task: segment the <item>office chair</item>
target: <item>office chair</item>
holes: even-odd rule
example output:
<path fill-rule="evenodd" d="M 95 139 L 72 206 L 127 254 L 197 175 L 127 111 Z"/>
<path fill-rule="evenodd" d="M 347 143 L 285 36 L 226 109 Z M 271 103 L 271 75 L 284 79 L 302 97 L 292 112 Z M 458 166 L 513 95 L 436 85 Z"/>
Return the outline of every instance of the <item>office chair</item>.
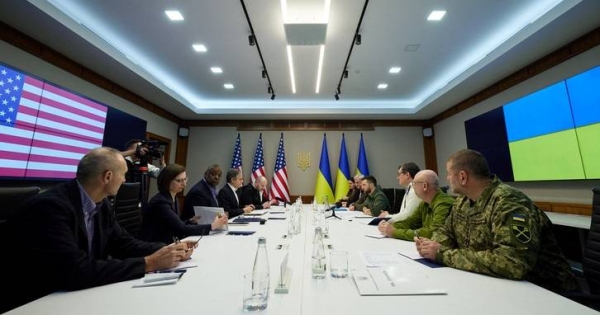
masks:
<path fill-rule="evenodd" d="M 592 214 L 592 218 L 582 264 L 583 273 L 589 292 L 585 292 L 577 294 L 566 294 L 567 297 L 577 302 L 599 311 L 600 311 L 600 188 L 593 188 Z"/>
<path fill-rule="evenodd" d="M 583 260 L 583 271 L 591 294 L 600 294 L 600 188 L 593 188 L 592 215 L 592 219 Z"/>
<path fill-rule="evenodd" d="M 0 213 L 0 224 L 4 224 L 8 218 L 12 216 L 20 205 L 26 200 L 31 197 L 38 194 L 41 190 L 40 187 L 34 186 L 30 186 L 28 187 L 4 187 L 0 188 L 0 203 L 2 206 Z"/>
<path fill-rule="evenodd" d="M 123 183 L 120 188 L 115 197 L 114 196 L 113 206 L 115 213 L 116 219 L 120 226 L 133 236 L 138 239 L 141 228 L 142 217 L 141 214 L 141 197 L 140 193 L 141 185 L 138 181 L 137 183 Z"/>
<path fill-rule="evenodd" d="M 391 188 L 383 188 L 382 190 L 388 199 L 391 208 L 389 213 L 392 214 L 398 213 L 402 204 L 405 192 L 405 189 Z"/>

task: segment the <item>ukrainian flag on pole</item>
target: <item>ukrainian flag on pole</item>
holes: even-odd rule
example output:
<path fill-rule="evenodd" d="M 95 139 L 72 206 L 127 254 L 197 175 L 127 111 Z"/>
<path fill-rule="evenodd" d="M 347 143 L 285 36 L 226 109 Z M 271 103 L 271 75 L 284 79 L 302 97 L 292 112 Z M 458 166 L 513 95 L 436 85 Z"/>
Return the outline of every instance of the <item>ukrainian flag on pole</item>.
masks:
<path fill-rule="evenodd" d="M 336 179 L 335 188 L 335 200 L 339 200 L 346 196 L 349 190 L 348 180 L 350 180 L 350 175 L 348 159 L 346 150 L 345 139 L 345 135 L 343 134 L 342 138 L 338 168 Z"/>
<path fill-rule="evenodd" d="M 334 202 L 333 197 L 332 182 L 327 149 L 326 135 L 324 134 L 322 149 L 320 160 L 319 169 L 317 176 L 315 189 L 315 193 L 314 197 L 317 201 L 319 203 L 323 202 L 325 197 L 330 203 Z"/>
<path fill-rule="evenodd" d="M 366 152 L 363 139 L 363 134 L 361 133 L 360 145 L 359 150 L 358 161 L 357 166 L 356 175 L 363 175 L 365 176 L 369 175 L 368 163 L 367 161 Z"/>

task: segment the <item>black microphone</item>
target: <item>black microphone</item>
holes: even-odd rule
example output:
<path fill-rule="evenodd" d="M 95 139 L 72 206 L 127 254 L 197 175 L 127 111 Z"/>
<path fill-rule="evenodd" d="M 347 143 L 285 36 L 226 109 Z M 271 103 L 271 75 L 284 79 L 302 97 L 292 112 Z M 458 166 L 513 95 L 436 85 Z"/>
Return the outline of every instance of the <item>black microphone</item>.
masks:
<path fill-rule="evenodd" d="M 288 205 L 292 205 L 293 204 L 279 197 L 275 197 L 276 200 L 280 202 L 284 202 L 283 203 Z"/>

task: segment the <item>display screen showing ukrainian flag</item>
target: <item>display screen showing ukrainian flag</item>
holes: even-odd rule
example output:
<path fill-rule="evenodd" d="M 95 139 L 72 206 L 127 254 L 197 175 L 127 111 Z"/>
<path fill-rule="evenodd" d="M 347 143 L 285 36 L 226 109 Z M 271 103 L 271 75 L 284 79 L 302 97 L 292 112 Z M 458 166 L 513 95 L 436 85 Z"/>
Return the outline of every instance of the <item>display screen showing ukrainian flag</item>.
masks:
<path fill-rule="evenodd" d="M 503 106 L 501 112 L 495 110 L 465 122 L 468 146 L 483 153 L 488 159 L 492 173 L 496 169 L 506 171 L 503 180 L 515 181 L 589 179 L 600 179 L 600 66 L 547 87 Z M 499 141 L 483 141 L 487 138 L 492 139 L 503 139 Z M 496 123 L 489 124 L 492 116 Z M 510 158 L 497 158 L 504 155 Z M 502 125 L 496 122 L 504 120 Z"/>

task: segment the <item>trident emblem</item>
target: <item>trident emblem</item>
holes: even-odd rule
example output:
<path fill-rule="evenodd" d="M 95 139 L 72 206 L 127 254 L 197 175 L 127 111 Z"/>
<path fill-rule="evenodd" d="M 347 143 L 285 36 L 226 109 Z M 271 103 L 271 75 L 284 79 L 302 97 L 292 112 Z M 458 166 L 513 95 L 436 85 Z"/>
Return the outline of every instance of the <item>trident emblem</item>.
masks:
<path fill-rule="evenodd" d="M 311 161 L 310 156 L 310 152 L 298 152 L 297 157 L 297 164 L 299 168 L 303 171 L 310 167 L 310 163 Z"/>

